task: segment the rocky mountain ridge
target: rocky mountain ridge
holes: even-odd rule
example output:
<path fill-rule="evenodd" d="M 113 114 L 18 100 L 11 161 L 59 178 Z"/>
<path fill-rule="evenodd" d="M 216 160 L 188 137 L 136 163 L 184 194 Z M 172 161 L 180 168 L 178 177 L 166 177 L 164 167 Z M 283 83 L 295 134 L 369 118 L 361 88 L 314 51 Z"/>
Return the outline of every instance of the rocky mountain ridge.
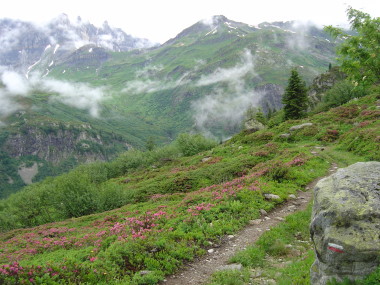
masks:
<path fill-rule="evenodd" d="M 48 66 L 53 62 L 82 47 L 89 44 L 112 51 L 125 51 L 153 46 L 153 43 L 145 39 L 136 38 L 124 32 L 122 29 L 110 27 L 106 20 L 101 27 L 97 27 L 89 22 L 84 21 L 79 17 L 73 23 L 66 14 L 62 14 L 51 20 L 48 24 L 41 26 L 32 23 L 19 20 L 5 19 L 0 19 L 0 65 L 21 71 L 25 74 L 29 72 L 44 59 L 44 55 L 49 52 L 55 56 L 49 61 Z"/>

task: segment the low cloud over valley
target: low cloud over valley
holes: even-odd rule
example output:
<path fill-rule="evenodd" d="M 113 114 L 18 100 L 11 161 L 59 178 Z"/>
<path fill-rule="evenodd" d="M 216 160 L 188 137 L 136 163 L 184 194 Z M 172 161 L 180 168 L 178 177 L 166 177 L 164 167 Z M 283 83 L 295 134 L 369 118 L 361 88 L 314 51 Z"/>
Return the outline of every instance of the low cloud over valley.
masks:
<path fill-rule="evenodd" d="M 42 92 L 51 95 L 49 98 L 50 102 L 58 101 L 69 106 L 88 111 L 91 116 L 100 117 L 100 103 L 106 98 L 107 90 L 104 88 L 96 88 L 84 83 L 75 83 L 53 79 L 43 78 L 36 74 L 32 75 L 27 79 L 22 75 L 13 71 L 4 71 L 1 75 L 1 82 L 3 86 L 0 89 L 0 119 L 24 108 L 18 103 L 18 98 L 27 97 L 32 97 L 34 93 Z"/>

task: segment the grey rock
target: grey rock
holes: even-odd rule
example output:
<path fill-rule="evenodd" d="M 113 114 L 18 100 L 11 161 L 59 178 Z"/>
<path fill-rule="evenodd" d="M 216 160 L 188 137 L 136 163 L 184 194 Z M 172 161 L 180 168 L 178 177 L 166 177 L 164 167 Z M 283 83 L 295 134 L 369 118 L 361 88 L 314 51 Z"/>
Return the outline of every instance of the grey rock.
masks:
<path fill-rule="evenodd" d="M 235 264 L 224 265 L 217 268 L 217 271 L 234 270 L 236 270 L 241 271 L 243 267 L 242 264 L 241 264 L 233 263 Z"/>
<path fill-rule="evenodd" d="M 273 194 L 264 194 L 265 199 L 270 200 L 277 200 L 281 199 L 280 196 Z"/>
<path fill-rule="evenodd" d="M 251 275 L 252 278 L 257 278 L 262 276 L 263 271 L 259 269 L 253 269 Z"/>
<path fill-rule="evenodd" d="M 287 198 L 292 199 L 297 199 L 297 197 L 293 194 L 291 194 L 287 196 L 289 197 Z"/>
<path fill-rule="evenodd" d="M 265 128 L 265 126 L 261 123 L 259 122 L 255 119 L 250 119 L 244 123 L 244 128 L 250 133 L 256 132 Z"/>
<path fill-rule="evenodd" d="M 266 216 L 268 214 L 266 210 L 262 209 L 259 210 L 259 211 L 261 215 L 265 215 Z"/>
<path fill-rule="evenodd" d="M 278 137 L 283 138 L 288 138 L 292 135 L 288 133 L 283 133 L 285 134 L 282 134 Z"/>
<path fill-rule="evenodd" d="M 312 123 L 304 123 L 302 124 L 293 126 L 289 128 L 289 131 L 292 132 L 306 127 L 311 126 L 314 124 Z"/>
<path fill-rule="evenodd" d="M 314 203 L 310 231 L 316 254 L 316 260 L 311 268 L 311 284 L 316 285 L 324 285 L 334 277 L 337 281 L 342 281 L 346 278 L 353 280 L 361 279 L 376 269 L 380 264 L 380 167 L 380 162 L 360 162 L 339 170 L 334 174 L 319 181 L 314 190 Z"/>
<path fill-rule="evenodd" d="M 209 161 L 212 157 L 211 156 L 207 156 L 203 158 L 202 158 L 201 162 L 205 162 Z"/>
<path fill-rule="evenodd" d="M 263 221 L 260 219 L 257 219 L 249 221 L 249 224 L 252 225 L 258 225 Z"/>
<path fill-rule="evenodd" d="M 153 272 L 148 270 L 147 270 L 143 270 L 139 272 L 141 276 L 147 275 Z"/>

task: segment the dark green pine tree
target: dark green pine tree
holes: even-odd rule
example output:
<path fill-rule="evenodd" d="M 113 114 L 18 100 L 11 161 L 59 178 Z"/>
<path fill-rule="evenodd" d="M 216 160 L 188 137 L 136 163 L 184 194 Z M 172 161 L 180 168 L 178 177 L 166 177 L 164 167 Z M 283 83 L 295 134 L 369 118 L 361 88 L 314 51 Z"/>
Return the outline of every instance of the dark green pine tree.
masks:
<path fill-rule="evenodd" d="M 285 120 L 292 119 L 298 119 L 302 117 L 305 113 L 307 109 L 307 96 L 306 85 L 299 75 L 296 69 L 291 70 L 291 75 L 288 81 L 288 85 L 285 90 L 282 100 L 283 105 L 284 103 L 284 108 Z"/>

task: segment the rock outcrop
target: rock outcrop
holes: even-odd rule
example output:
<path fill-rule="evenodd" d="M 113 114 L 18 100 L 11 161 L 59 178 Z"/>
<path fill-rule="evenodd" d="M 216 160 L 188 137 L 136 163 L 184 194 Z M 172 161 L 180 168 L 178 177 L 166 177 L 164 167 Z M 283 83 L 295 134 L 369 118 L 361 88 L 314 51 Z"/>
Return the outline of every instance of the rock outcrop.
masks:
<path fill-rule="evenodd" d="M 306 127 L 313 126 L 313 123 L 304 123 L 302 124 L 293 126 L 289 128 L 289 131 L 292 132 Z"/>
<path fill-rule="evenodd" d="M 346 75 L 338 69 L 340 68 L 336 66 L 337 67 L 334 67 L 328 71 L 317 76 L 313 81 L 310 87 L 309 88 L 308 95 L 310 107 L 315 107 L 322 99 L 325 95 L 327 91 L 333 87 L 336 83 L 345 79 Z"/>
<path fill-rule="evenodd" d="M 342 281 L 346 278 L 353 280 L 361 279 L 376 269 L 380 264 L 380 162 L 360 162 L 343 169 L 339 169 L 336 173 L 320 181 L 314 189 L 314 202 L 312 218 L 310 227 L 311 235 L 315 248 L 316 260 L 311 268 L 311 276 L 312 284 L 325 285 L 329 280 L 334 278 L 338 281 Z"/>

